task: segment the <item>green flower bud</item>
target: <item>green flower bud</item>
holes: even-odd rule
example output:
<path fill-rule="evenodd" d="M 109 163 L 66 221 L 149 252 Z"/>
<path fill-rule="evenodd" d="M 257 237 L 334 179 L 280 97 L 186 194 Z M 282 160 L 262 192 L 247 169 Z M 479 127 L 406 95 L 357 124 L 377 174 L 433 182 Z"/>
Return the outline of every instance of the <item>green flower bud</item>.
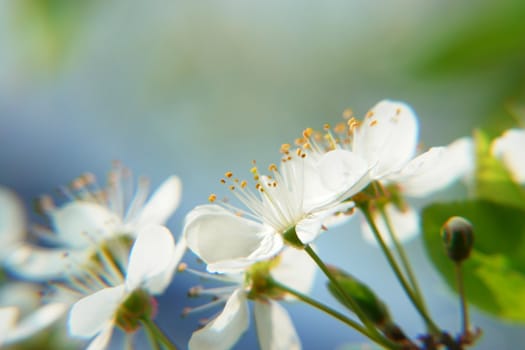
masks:
<path fill-rule="evenodd" d="M 474 236 L 472 224 L 467 220 L 461 217 L 455 216 L 447 220 L 443 226 L 441 232 L 442 238 L 447 254 L 452 261 L 458 263 L 468 258 L 472 249 L 474 242 Z"/>
<path fill-rule="evenodd" d="M 391 324 L 391 318 L 388 310 L 386 306 L 382 301 L 368 286 L 349 274 L 335 267 L 332 266 L 328 268 L 346 294 L 352 298 L 367 317 L 371 321 L 379 328 L 383 328 Z M 350 305 L 335 286 L 330 281 L 327 285 L 328 289 L 335 298 L 350 310 L 353 312 L 352 305 Z"/>

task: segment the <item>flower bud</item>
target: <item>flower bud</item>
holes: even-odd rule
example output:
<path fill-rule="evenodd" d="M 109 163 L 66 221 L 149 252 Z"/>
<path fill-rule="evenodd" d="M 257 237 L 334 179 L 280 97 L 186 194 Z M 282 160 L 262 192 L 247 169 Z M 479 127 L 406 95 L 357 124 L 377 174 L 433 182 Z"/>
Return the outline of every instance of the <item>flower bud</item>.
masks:
<path fill-rule="evenodd" d="M 381 328 L 391 324 L 391 318 L 388 310 L 386 306 L 380 298 L 376 296 L 374 292 L 366 285 L 354 277 L 340 269 L 330 266 L 329 269 L 347 296 L 351 297 L 366 316 L 371 321 L 378 327 Z M 347 302 L 345 297 L 340 292 L 333 284 L 332 282 L 329 282 L 327 286 L 332 295 L 340 302 L 353 312 L 353 307 Z"/>
<path fill-rule="evenodd" d="M 452 261 L 458 263 L 468 258 L 473 246 L 474 240 L 473 228 L 471 222 L 461 217 L 455 216 L 448 219 L 443 226 L 441 234 L 447 254 Z"/>

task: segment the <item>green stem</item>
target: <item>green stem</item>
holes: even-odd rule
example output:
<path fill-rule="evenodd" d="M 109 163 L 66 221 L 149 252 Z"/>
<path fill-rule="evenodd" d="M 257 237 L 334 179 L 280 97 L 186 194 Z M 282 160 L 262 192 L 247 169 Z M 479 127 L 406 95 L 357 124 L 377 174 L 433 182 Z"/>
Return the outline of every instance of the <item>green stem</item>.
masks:
<path fill-rule="evenodd" d="M 142 322 L 149 335 L 153 336 L 154 342 L 153 340 L 151 344 L 159 342 L 165 349 L 172 350 L 177 350 L 177 348 L 169 339 L 164 333 L 151 319 L 147 318 L 142 318 Z M 156 345 L 155 350 L 160 349 Z"/>
<path fill-rule="evenodd" d="M 151 345 L 152 350 L 160 350 L 160 346 L 158 342 L 157 338 L 153 331 L 150 327 L 148 323 L 144 320 L 142 322 L 147 335 L 150 343 Z"/>
<path fill-rule="evenodd" d="M 464 287 L 462 272 L 461 263 L 456 263 L 455 266 L 456 275 L 458 291 L 460 298 L 461 313 L 462 321 L 463 335 L 467 336 L 469 333 L 469 317 L 468 310 L 465 298 Z"/>
<path fill-rule="evenodd" d="M 397 278 L 405 291 L 405 292 L 416 309 L 420 314 L 424 320 L 430 332 L 435 335 L 440 335 L 441 331 L 430 317 L 420 302 L 418 297 L 414 293 L 401 271 L 396 261 L 381 235 L 374 221 L 370 211 L 366 206 L 359 206 L 365 216 L 368 223 L 371 228 L 374 235 L 387 259 Z"/>
<path fill-rule="evenodd" d="M 395 232 L 390 219 L 387 214 L 384 208 L 382 205 L 379 209 L 382 217 L 385 223 L 391 239 L 397 252 L 407 276 L 410 284 L 416 297 L 417 297 L 422 308 L 427 312 L 427 311 L 423 296 L 420 289 L 411 266 L 407 255 Z"/>
<path fill-rule="evenodd" d="M 274 279 L 271 279 L 271 284 L 275 287 L 294 296 L 298 299 L 315 308 L 322 311 L 338 320 L 359 332 L 365 336 L 378 343 L 385 346 L 397 349 L 400 348 L 394 343 L 382 336 L 378 337 L 372 334 L 365 328 L 358 323 L 350 319 L 344 315 L 326 305 L 323 304 L 314 299 L 313 299 L 302 293 L 287 286 L 282 284 Z"/>
<path fill-rule="evenodd" d="M 324 263 L 308 244 L 304 249 L 316 263 L 326 276 L 332 283 L 338 291 L 345 299 L 351 307 L 355 314 L 368 330 L 372 334 L 377 337 L 382 335 L 378 331 L 373 324 L 364 313 L 359 306 L 351 296 L 346 293 L 337 280 L 332 274 Z"/>

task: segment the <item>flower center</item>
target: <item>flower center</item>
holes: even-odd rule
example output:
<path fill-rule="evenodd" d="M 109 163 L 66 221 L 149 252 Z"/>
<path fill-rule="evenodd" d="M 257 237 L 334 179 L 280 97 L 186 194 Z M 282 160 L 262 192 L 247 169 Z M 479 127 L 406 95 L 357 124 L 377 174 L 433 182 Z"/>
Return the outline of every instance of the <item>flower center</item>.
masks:
<path fill-rule="evenodd" d="M 139 289 L 130 294 L 118 309 L 115 323 L 126 332 L 133 332 L 140 327 L 141 320 L 145 319 L 149 319 L 153 317 L 156 311 L 156 301 L 146 291 Z"/>

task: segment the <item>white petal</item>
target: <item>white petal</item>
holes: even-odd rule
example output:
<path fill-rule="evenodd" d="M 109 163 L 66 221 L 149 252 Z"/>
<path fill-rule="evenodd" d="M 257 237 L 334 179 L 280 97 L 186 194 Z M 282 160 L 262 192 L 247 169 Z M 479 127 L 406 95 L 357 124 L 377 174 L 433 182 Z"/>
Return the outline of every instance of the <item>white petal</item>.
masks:
<path fill-rule="evenodd" d="M 472 175 L 474 164 L 474 155 L 472 142 L 470 138 L 463 138 L 455 141 L 446 147 L 434 147 L 410 161 L 401 171 L 388 177 L 388 179 L 398 183 L 406 195 L 418 197 L 426 196 L 444 188 L 460 178 L 466 178 Z"/>
<path fill-rule="evenodd" d="M 187 245 L 185 239 L 181 239 L 176 245 L 169 264 L 167 268 L 163 272 L 156 276 L 152 278 L 150 278 L 146 284 L 146 289 L 151 293 L 155 295 L 157 294 L 161 294 L 168 286 L 170 284 L 177 267 L 187 249 Z"/>
<path fill-rule="evenodd" d="M 19 312 L 18 308 L 14 307 L 0 307 L 0 346 L 4 345 L 5 340 L 10 332 L 12 332 L 15 327 L 17 320 L 19 316 Z"/>
<path fill-rule="evenodd" d="M 420 230 L 420 219 L 418 214 L 409 206 L 405 211 L 401 212 L 393 204 L 388 204 L 385 209 L 391 224 L 399 241 L 403 242 L 407 242 L 416 236 Z M 373 215 L 377 227 L 383 239 L 387 245 L 393 244 L 390 237 L 386 224 L 379 213 L 377 212 Z M 378 244 L 371 229 L 365 220 L 363 219 L 361 227 L 364 237 L 367 241 L 374 244 Z"/>
<path fill-rule="evenodd" d="M 368 161 L 369 166 L 374 167 L 371 171 L 373 179 L 380 179 L 393 171 L 397 171 L 407 163 L 415 154 L 418 140 L 418 122 L 417 117 L 411 107 L 403 103 L 394 101 L 384 100 L 373 107 L 354 134 L 353 149 L 355 153 Z"/>
<path fill-rule="evenodd" d="M 22 319 L 14 330 L 10 331 L 9 335 L 6 340 L 6 343 L 13 343 L 25 339 L 46 328 L 56 321 L 62 316 L 64 315 L 67 309 L 67 305 L 63 303 L 53 303 L 42 306 L 27 316 Z"/>
<path fill-rule="evenodd" d="M 286 247 L 281 254 L 278 265 L 271 269 L 271 274 L 273 278 L 279 282 L 292 288 L 304 294 L 308 294 L 312 288 L 317 268 L 315 263 L 305 251 L 290 247 Z"/>
<path fill-rule="evenodd" d="M 121 285 L 116 287 L 105 288 L 83 298 L 74 304 L 70 311 L 68 324 L 70 333 L 74 336 L 89 338 L 100 332 L 110 324 L 112 324 L 116 312 L 125 296 L 125 286 Z"/>
<path fill-rule="evenodd" d="M 43 248 L 26 244 L 16 248 L 6 260 L 6 267 L 21 277 L 33 280 L 43 281 L 51 279 L 55 279 L 63 277 L 66 272 L 76 269 L 78 261 L 84 261 L 89 254 L 89 250 L 73 250 L 63 249 Z"/>
<path fill-rule="evenodd" d="M 238 289 L 229 298 L 222 312 L 214 319 L 203 328 L 193 333 L 189 343 L 189 350 L 207 350 L 211 349 L 218 350 L 225 350 L 230 348 L 236 343 L 239 338 L 247 329 L 249 325 L 249 312 L 245 294 L 242 290 Z"/>
<path fill-rule="evenodd" d="M 175 248 L 173 236 L 169 230 L 163 226 L 157 225 L 144 227 L 140 231 L 131 250 L 126 279 L 126 287 L 129 291 L 133 290 L 143 284 L 147 283 L 149 279 L 153 278 L 166 271 L 169 267 Z"/>
<path fill-rule="evenodd" d="M 494 140 L 491 146 L 491 150 L 493 155 L 501 159 L 507 168 L 508 168 L 516 182 L 523 184 L 525 183 L 525 162 L 524 158 L 525 142 L 525 129 L 509 129 L 500 137 Z"/>
<path fill-rule="evenodd" d="M 368 177 L 368 165 L 365 160 L 353 152 L 346 150 L 337 149 L 329 152 L 322 156 L 319 162 L 319 169 L 322 182 L 326 188 L 338 193 L 339 200 L 345 199 L 357 193 L 369 184 L 370 180 Z"/>
<path fill-rule="evenodd" d="M 272 301 L 268 301 L 268 303 L 260 302 L 255 302 L 254 311 L 258 337 L 261 350 L 297 350 L 301 349 L 301 344 L 291 320 L 286 310 L 276 302 Z"/>
<path fill-rule="evenodd" d="M 81 248 L 92 244 L 93 240 L 97 241 L 106 237 L 122 224 L 120 218 L 114 213 L 104 206 L 90 202 L 80 201 L 73 201 L 51 212 L 51 217 L 53 221 L 54 231 L 66 246 Z"/>
<path fill-rule="evenodd" d="M 154 224 L 164 225 L 166 222 L 176 209 L 180 202 L 182 190 L 181 180 L 176 176 L 171 176 L 161 184 L 145 205 L 144 207 L 138 216 L 135 224 L 139 226 L 143 225 Z"/>
<path fill-rule="evenodd" d="M 25 216 L 22 204 L 16 195 L 11 191 L 3 187 L 0 187 L 0 240 L 2 243 L 0 246 L 0 260 L 19 242 L 25 238 Z"/>
<path fill-rule="evenodd" d="M 105 328 L 101 330 L 99 334 L 92 340 L 86 350 L 102 350 L 106 349 L 111 338 L 112 334 L 114 328 L 112 324 L 108 324 Z"/>
<path fill-rule="evenodd" d="M 298 222 L 296 226 L 296 234 L 300 241 L 304 244 L 308 244 L 314 240 L 321 232 L 322 226 L 327 220 L 329 218 L 339 213 L 345 213 L 356 205 L 352 202 L 345 202 L 343 203 L 328 209 L 307 215 L 306 217 Z"/>
<path fill-rule="evenodd" d="M 282 237 L 274 231 L 271 227 L 240 217 L 217 205 L 204 205 L 195 208 L 187 215 L 184 230 L 184 234 L 190 249 L 208 264 L 208 272 L 234 272 L 246 267 L 257 261 L 267 259 L 278 253 L 283 247 Z"/>

